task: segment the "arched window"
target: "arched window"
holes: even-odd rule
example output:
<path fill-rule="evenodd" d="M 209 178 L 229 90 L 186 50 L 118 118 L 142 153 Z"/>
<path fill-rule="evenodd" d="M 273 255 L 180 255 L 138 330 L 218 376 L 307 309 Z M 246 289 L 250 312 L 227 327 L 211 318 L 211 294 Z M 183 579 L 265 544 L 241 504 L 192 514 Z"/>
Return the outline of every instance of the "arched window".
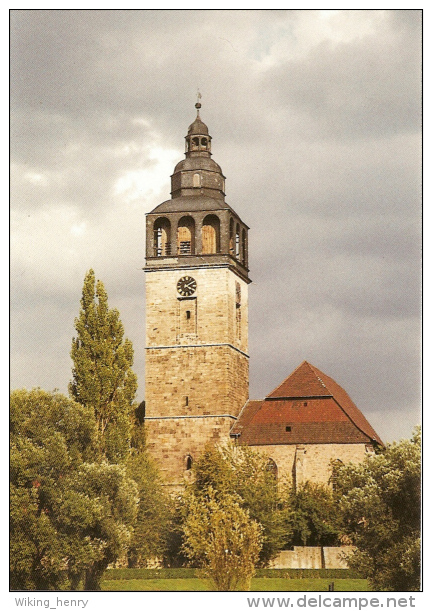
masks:
<path fill-rule="evenodd" d="M 215 215 L 207 215 L 204 219 L 202 229 L 202 254 L 211 254 L 220 252 L 220 222 L 219 218 Z"/>
<path fill-rule="evenodd" d="M 273 459 L 269 458 L 266 467 L 266 471 L 267 471 L 274 477 L 275 481 L 277 481 L 278 473 L 278 469 L 276 463 Z"/>
<path fill-rule="evenodd" d="M 200 174 L 197 173 L 193 175 L 193 187 L 201 187 L 201 178 Z"/>
<path fill-rule="evenodd" d="M 199 145 L 199 139 L 198 137 L 194 137 L 193 139 L 192 137 L 192 149 L 198 149 Z"/>
<path fill-rule="evenodd" d="M 177 251 L 178 255 L 187 255 L 195 253 L 195 225 L 194 221 L 192 217 L 183 217 L 179 222 L 178 226 L 177 235 Z"/>
<path fill-rule="evenodd" d="M 187 455 L 185 465 L 186 470 L 188 471 L 192 469 L 193 460 L 191 456 L 192 455 Z"/>
<path fill-rule="evenodd" d="M 246 233 L 245 229 L 242 230 L 241 249 L 241 261 L 245 266 L 246 264 L 247 259 L 246 252 Z"/>
<path fill-rule="evenodd" d="M 205 138 L 201 138 L 201 145 L 202 147 L 206 147 L 207 145 L 207 139 Z"/>
<path fill-rule="evenodd" d="M 169 220 L 166 218 L 160 218 L 155 221 L 154 226 L 154 244 L 155 256 L 166 256 L 171 254 L 171 228 Z"/>
<path fill-rule="evenodd" d="M 237 259 L 240 259 L 240 227 L 238 223 L 236 226 L 235 246 L 235 255 Z"/>
<path fill-rule="evenodd" d="M 230 224 L 229 243 L 229 252 L 233 257 L 235 253 L 234 234 L 234 222 L 232 218 L 230 220 Z"/>

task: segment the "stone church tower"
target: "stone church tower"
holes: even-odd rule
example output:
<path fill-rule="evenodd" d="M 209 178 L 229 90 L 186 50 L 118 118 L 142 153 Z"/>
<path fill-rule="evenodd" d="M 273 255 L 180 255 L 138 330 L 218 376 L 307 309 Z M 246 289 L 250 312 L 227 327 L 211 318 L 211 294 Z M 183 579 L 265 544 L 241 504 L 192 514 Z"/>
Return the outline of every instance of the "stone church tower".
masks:
<path fill-rule="evenodd" d="M 178 163 L 171 178 L 171 197 L 146 215 L 146 367 L 145 416 L 147 445 L 168 485 L 181 486 L 190 477 L 192 464 L 206 446 L 230 441 L 239 445 L 247 445 L 267 456 L 269 469 L 279 478 L 289 481 L 296 487 L 307 481 L 331 484 L 334 461 L 359 463 L 383 442 L 343 388 L 323 372 L 305 361 L 263 400 L 249 400 L 248 313 L 248 228 L 225 200 L 225 178 L 219 165 L 211 159 L 211 137 L 199 114 L 201 104 L 196 103 L 197 116 L 187 132 L 185 159 Z"/>
<path fill-rule="evenodd" d="M 145 392 L 147 447 L 156 460 L 168 484 L 178 486 L 187 478 L 193 461 L 207 444 L 229 439 L 230 430 L 248 399 L 249 371 L 248 352 L 248 227 L 225 200 L 225 178 L 220 167 L 211 157 L 211 135 L 199 115 L 201 104 L 196 103 L 197 117 L 187 130 L 185 159 L 177 164 L 171 177 L 171 197 L 146 215 L 146 388 Z"/>

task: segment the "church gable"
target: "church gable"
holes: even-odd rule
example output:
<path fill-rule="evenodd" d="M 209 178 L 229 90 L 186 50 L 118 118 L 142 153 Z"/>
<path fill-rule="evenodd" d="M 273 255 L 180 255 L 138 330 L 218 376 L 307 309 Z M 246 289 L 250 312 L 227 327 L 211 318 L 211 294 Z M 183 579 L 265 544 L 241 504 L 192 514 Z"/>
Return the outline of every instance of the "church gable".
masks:
<path fill-rule="evenodd" d="M 267 399 L 305 397 L 319 397 L 332 396 L 332 392 L 327 389 L 323 381 L 319 375 L 320 372 L 314 368 L 306 361 L 305 361 L 273 391 L 267 397 Z"/>
<path fill-rule="evenodd" d="M 250 401 L 245 407 L 231 432 L 232 436 L 238 438 L 240 443 L 251 445 L 268 445 L 313 444 L 382 443 L 377 435 L 366 419 L 347 394 L 336 382 L 305 361 L 263 401 Z"/>

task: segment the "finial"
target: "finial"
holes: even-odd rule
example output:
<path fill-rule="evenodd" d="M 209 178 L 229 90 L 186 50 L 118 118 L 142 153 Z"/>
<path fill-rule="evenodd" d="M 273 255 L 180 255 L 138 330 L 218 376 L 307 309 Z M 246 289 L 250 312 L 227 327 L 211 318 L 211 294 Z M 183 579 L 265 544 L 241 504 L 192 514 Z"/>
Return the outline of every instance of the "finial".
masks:
<path fill-rule="evenodd" d="M 198 88 L 197 90 L 197 103 L 196 101 L 195 107 L 197 110 L 197 116 L 199 116 L 199 110 L 201 107 L 200 98 L 201 100 L 202 96 Z"/>

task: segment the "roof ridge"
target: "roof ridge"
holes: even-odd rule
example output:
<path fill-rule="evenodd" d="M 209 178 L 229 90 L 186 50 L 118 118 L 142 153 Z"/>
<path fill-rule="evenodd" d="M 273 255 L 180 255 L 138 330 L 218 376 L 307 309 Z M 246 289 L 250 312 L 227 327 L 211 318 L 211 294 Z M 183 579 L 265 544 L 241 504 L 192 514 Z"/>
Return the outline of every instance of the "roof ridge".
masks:
<path fill-rule="evenodd" d="M 288 379 L 301 367 L 305 364 L 309 364 L 305 359 L 301 364 L 296 367 L 285 379 L 266 396 L 266 398 L 270 396 L 276 392 L 286 381 Z"/>
<path fill-rule="evenodd" d="M 289 380 L 293 378 L 298 371 L 303 367 L 307 366 L 309 373 L 318 381 L 319 385 L 329 393 L 329 394 L 325 396 L 333 396 L 333 394 L 324 381 L 320 375 L 325 376 L 322 372 L 309 363 L 307 360 L 303 360 L 301 364 L 294 369 L 283 381 L 266 396 L 265 400 L 270 399 L 274 399 L 277 397 L 274 396 Z M 281 395 L 278 398 L 286 398 L 293 397 L 297 395 L 287 395 L 284 397 Z M 312 396 L 324 396 L 321 394 L 309 395 Z"/>
<path fill-rule="evenodd" d="M 321 383 L 325 389 L 326 388 L 329 391 L 331 396 L 333 396 L 333 394 L 329 388 L 328 387 L 328 386 L 320 376 L 329 377 L 313 365 L 307 362 L 307 363 L 314 374 Z"/>
<path fill-rule="evenodd" d="M 381 444 L 384 445 L 382 441 L 368 421 L 361 410 L 356 405 L 346 390 L 341 386 L 332 378 L 318 369 L 311 365 L 312 368 L 317 372 L 330 380 L 331 384 L 335 385 L 338 391 L 335 396 L 334 392 L 332 392 L 332 397 L 340 408 L 359 431 Z M 344 394 L 350 403 L 350 405 L 344 406 L 337 395 L 339 395 L 339 391 Z M 361 423 L 359 424 L 357 420 L 360 417 Z M 375 437 L 371 435 L 371 432 L 375 433 Z M 326 383 L 326 388 L 331 392 L 327 385 Z M 349 412 L 354 411 L 354 414 Z M 368 433 L 367 429 L 370 429 Z"/>

